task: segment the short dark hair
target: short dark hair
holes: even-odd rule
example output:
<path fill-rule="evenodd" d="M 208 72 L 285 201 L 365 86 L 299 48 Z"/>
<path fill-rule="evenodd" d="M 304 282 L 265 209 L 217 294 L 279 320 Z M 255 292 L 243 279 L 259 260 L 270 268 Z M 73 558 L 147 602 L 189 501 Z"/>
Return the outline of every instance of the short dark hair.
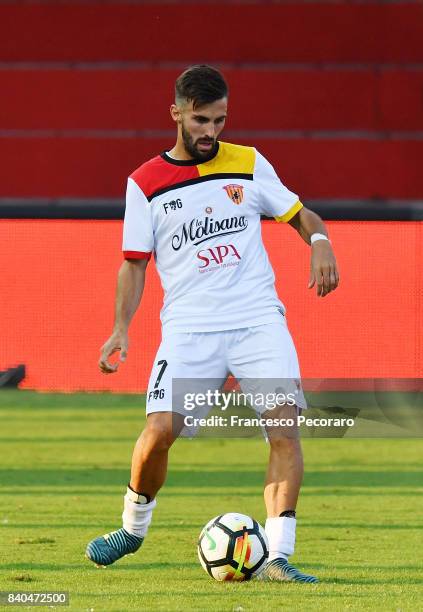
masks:
<path fill-rule="evenodd" d="M 175 100 L 177 104 L 185 101 L 192 101 L 194 109 L 228 96 L 228 86 L 222 74 L 216 69 L 208 65 L 195 65 L 186 69 L 177 79 L 175 85 Z"/>

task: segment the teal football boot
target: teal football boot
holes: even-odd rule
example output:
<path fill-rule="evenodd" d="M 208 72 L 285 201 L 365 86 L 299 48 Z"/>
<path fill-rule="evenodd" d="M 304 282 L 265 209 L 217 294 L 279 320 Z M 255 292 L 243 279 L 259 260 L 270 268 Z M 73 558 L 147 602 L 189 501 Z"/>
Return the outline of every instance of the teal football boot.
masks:
<path fill-rule="evenodd" d="M 110 565 L 127 554 L 133 554 L 139 549 L 143 542 L 143 538 L 130 534 L 122 527 L 118 530 L 101 536 L 91 541 L 88 545 L 86 551 L 86 557 L 93 562 L 99 567 L 104 567 Z"/>
<path fill-rule="evenodd" d="M 257 576 L 256 580 L 277 582 L 288 581 L 302 583 L 318 583 L 318 579 L 311 575 L 305 574 L 301 572 L 289 563 L 286 559 L 281 557 L 268 562 L 260 574 Z"/>

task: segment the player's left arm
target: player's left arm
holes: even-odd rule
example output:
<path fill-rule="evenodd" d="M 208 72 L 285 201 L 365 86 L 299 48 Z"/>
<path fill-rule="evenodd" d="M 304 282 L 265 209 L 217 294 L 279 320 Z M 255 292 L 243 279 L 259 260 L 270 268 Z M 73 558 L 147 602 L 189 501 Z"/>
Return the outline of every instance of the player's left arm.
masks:
<path fill-rule="evenodd" d="M 336 289 L 339 283 L 339 274 L 336 259 L 331 244 L 328 240 L 320 239 L 311 243 L 311 236 L 316 233 L 325 235 L 328 238 L 328 232 L 321 218 L 315 213 L 303 206 L 288 223 L 295 229 L 307 244 L 311 245 L 311 259 L 310 276 L 308 287 L 311 288 L 315 285 L 317 286 L 317 295 L 323 297 L 332 291 Z"/>

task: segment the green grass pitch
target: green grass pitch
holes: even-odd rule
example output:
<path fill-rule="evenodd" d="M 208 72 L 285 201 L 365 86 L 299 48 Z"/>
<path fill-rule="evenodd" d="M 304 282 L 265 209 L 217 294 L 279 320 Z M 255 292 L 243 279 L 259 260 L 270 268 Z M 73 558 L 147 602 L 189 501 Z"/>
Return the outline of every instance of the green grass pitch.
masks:
<path fill-rule="evenodd" d="M 99 394 L 63 395 L 1 390 L 0 395 L 0 591 L 64 590 L 70 592 L 70 610 L 238 611 L 315 610 L 415 610 L 420 608 L 422 511 L 421 441 L 416 439 L 305 439 L 304 446 L 306 473 L 298 510 L 299 522 L 296 554 L 292 561 L 305 571 L 316 573 L 321 581 L 318 585 L 243 583 L 215 583 L 204 573 L 197 560 L 196 543 L 202 524 L 218 513 L 237 511 L 252 515 L 264 524 L 262 485 L 268 449 L 262 439 L 204 439 L 178 441 L 171 452 L 168 480 L 160 495 L 149 535 L 139 552 L 106 569 L 98 569 L 83 557 L 86 543 L 94 537 L 121 526 L 122 499 L 127 481 L 133 444 L 144 423 L 144 400 L 142 396 Z"/>

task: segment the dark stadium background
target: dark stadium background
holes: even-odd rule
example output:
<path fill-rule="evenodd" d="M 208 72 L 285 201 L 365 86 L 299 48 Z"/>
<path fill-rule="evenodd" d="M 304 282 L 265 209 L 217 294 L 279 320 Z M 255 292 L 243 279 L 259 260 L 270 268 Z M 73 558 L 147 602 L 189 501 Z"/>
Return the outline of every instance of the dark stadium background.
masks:
<path fill-rule="evenodd" d="M 103 377 L 96 368 L 99 348 L 111 331 L 116 273 L 120 263 L 121 219 L 126 178 L 133 169 L 174 142 L 174 127 L 168 114 L 174 79 L 189 63 L 212 63 L 222 69 L 230 84 L 230 112 L 224 139 L 256 146 L 275 166 L 283 181 L 327 221 L 340 266 L 342 283 L 336 293 L 320 301 L 307 288 L 309 251 L 290 228 L 263 220 L 263 235 L 277 274 L 277 288 L 288 309 L 288 319 L 305 377 L 422 378 L 422 368 L 423 66 L 423 5 L 416 2 L 338 2 L 16 2 L 0 3 L 0 250 L 1 272 L 0 319 L 0 371 L 22 363 L 26 365 L 25 389 L 143 391 L 160 336 L 159 315 L 161 293 L 153 262 L 149 267 L 146 293 L 132 329 L 130 358 L 117 377 Z"/>

